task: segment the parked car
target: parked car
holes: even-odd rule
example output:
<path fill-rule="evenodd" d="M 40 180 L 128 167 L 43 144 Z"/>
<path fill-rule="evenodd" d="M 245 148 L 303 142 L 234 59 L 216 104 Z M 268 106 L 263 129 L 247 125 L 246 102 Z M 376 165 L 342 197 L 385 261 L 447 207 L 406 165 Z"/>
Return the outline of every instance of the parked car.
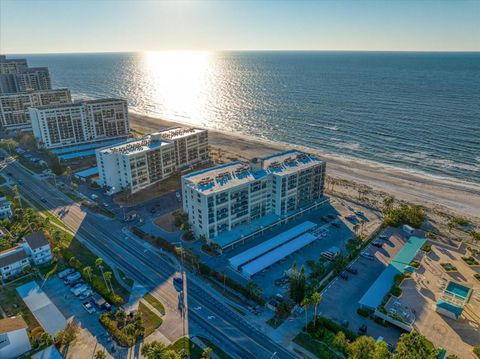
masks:
<path fill-rule="evenodd" d="M 373 240 L 372 245 L 378 248 L 382 248 L 383 244 L 381 241 L 374 241 Z"/>
<path fill-rule="evenodd" d="M 323 222 L 329 222 L 329 220 L 326 216 L 322 216 L 321 219 Z"/>
<path fill-rule="evenodd" d="M 109 311 L 111 310 L 111 306 L 102 296 L 97 293 L 96 293 L 91 297 L 91 301 L 97 308 Z"/>
<path fill-rule="evenodd" d="M 347 266 L 346 271 L 352 274 L 356 274 L 354 275 L 358 274 L 358 270 L 352 267 L 348 267 Z"/>
<path fill-rule="evenodd" d="M 327 215 L 328 218 L 333 220 L 334 219 L 336 218 L 334 215 L 330 214 Z"/>
<path fill-rule="evenodd" d="M 360 255 L 360 256 L 369 260 L 373 260 L 374 258 L 375 257 L 371 254 L 366 252 L 362 252 Z"/>
<path fill-rule="evenodd" d="M 388 240 L 389 238 L 389 236 L 385 234 L 381 234 L 379 237 L 380 240 Z"/>
<path fill-rule="evenodd" d="M 344 280 L 348 280 L 348 276 L 345 272 L 341 272 L 339 275 L 340 278 Z"/>
<path fill-rule="evenodd" d="M 84 302 L 83 305 L 84 309 L 90 314 L 95 313 L 96 311 L 96 310 L 92 303 L 88 301 L 86 302 Z"/>
<path fill-rule="evenodd" d="M 75 272 L 71 274 L 65 277 L 67 278 L 64 279 L 64 283 L 68 285 L 72 284 L 79 280 L 81 277 L 80 273 L 79 272 Z"/>
<path fill-rule="evenodd" d="M 71 274 L 75 272 L 76 271 L 72 268 L 68 268 L 58 273 L 58 276 L 61 280 L 62 279 Z"/>
<path fill-rule="evenodd" d="M 90 289 L 88 289 L 84 291 L 79 297 L 80 300 L 84 300 L 92 296 L 95 293 Z"/>
<path fill-rule="evenodd" d="M 179 285 L 183 285 L 183 278 L 178 276 L 176 276 L 175 278 L 174 276 L 173 282 L 174 280 L 174 284 Z"/>
<path fill-rule="evenodd" d="M 368 329 L 366 325 L 365 324 L 361 326 L 358 330 L 358 334 L 360 335 L 364 335 L 366 334 Z"/>
<path fill-rule="evenodd" d="M 337 228 L 341 227 L 340 226 L 340 223 L 338 221 L 334 221 L 330 224 L 333 226 Z"/>
<path fill-rule="evenodd" d="M 70 289 L 70 290 L 74 295 L 78 297 L 80 295 L 88 289 L 89 289 L 89 286 L 87 284 L 83 283 L 79 283 Z"/>

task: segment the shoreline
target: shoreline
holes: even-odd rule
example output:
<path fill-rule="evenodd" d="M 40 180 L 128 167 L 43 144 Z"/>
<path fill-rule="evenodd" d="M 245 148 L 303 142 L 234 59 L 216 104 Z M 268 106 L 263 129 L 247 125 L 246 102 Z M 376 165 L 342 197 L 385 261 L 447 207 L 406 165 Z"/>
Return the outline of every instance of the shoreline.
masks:
<path fill-rule="evenodd" d="M 441 206 L 455 213 L 468 216 L 480 217 L 480 186 L 470 182 L 466 182 L 426 175 L 378 163 L 363 160 L 351 159 L 326 153 L 307 147 L 284 143 L 216 130 L 209 130 L 209 144 L 219 148 L 226 152 L 248 159 L 268 155 L 278 151 L 293 148 L 316 154 L 327 162 L 327 176 L 348 180 L 371 187 L 388 193 L 399 199 L 427 206 Z M 129 111 L 130 123 L 132 128 L 147 132 L 151 132 L 168 127 L 179 126 L 193 126 L 190 124 L 162 119 Z"/>

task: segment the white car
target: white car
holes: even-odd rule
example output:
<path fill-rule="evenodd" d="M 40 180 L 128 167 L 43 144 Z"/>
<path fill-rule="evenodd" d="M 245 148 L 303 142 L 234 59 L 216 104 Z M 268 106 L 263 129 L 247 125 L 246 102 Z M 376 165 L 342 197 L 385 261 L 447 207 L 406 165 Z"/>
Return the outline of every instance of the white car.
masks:
<path fill-rule="evenodd" d="M 90 314 L 95 313 L 96 311 L 96 310 L 92 303 L 88 301 L 86 302 L 84 302 L 83 305 L 84 309 Z"/>
<path fill-rule="evenodd" d="M 80 300 L 84 300 L 92 296 L 94 292 L 90 289 L 88 289 L 84 291 L 79 297 Z"/>
<path fill-rule="evenodd" d="M 70 289 L 73 294 L 78 297 L 81 294 L 86 291 L 89 287 L 87 284 L 83 283 L 84 284 L 79 284 L 75 286 Z"/>

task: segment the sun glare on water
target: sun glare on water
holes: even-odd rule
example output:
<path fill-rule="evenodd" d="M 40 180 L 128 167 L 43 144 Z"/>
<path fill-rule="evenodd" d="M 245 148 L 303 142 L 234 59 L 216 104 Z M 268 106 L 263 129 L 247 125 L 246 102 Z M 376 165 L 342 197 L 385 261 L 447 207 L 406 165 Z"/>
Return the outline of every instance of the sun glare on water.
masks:
<path fill-rule="evenodd" d="M 150 88 L 147 89 L 152 99 L 163 108 L 163 112 L 174 114 L 178 119 L 193 124 L 198 124 L 203 123 L 206 119 L 204 118 L 206 103 L 211 96 L 214 89 L 212 88 L 209 74 L 212 70 L 213 57 L 210 52 L 198 51 L 159 51 L 157 52 L 147 52 L 142 55 L 144 84 Z"/>

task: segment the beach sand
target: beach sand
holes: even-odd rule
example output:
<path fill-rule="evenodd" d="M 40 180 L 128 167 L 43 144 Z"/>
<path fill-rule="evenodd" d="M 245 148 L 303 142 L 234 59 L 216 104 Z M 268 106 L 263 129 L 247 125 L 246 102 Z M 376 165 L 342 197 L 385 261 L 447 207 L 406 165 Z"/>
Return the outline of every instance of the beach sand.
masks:
<path fill-rule="evenodd" d="M 362 160 L 348 159 L 328 154 L 309 148 L 264 140 L 213 130 L 209 130 L 209 144 L 237 157 L 248 159 L 268 155 L 283 149 L 295 148 L 317 154 L 327 162 L 327 175 L 336 178 L 343 179 L 366 185 L 375 190 L 384 191 L 395 197 L 409 202 L 423 205 L 427 207 L 436 207 L 440 210 L 448 210 L 456 214 L 480 218 L 480 184 L 469 183 L 433 177 Z M 181 123 L 163 120 L 130 112 L 130 124 L 132 128 L 146 133 L 160 130 L 169 127 L 186 125 Z"/>

